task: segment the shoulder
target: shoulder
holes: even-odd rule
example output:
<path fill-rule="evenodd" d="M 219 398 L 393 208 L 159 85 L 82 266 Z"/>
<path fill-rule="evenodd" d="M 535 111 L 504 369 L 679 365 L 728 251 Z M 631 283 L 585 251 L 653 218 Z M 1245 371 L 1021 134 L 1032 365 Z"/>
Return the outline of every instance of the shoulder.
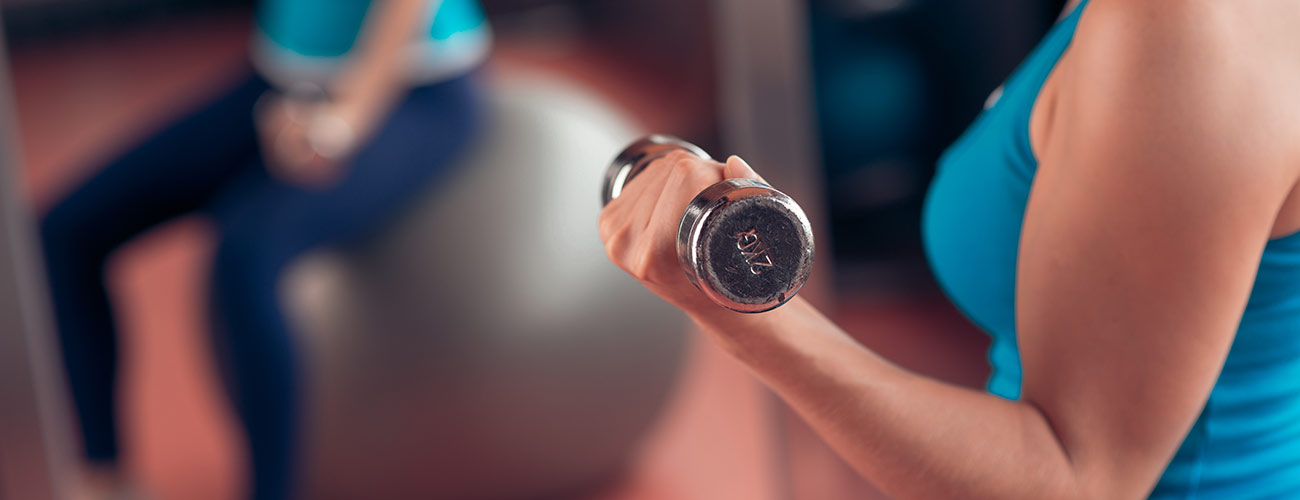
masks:
<path fill-rule="evenodd" d="M 1250 28 L 1251 17 L 1269 9 L 1244 8 L 1242 3 L 1219 0 L 1092 0 L 1085 8 L 1079 23 L 1079 31 L 1084 37 L 1101 41 L 1120 42 L 1147 49 L 1177 49 L 1191 55 L 1205 50 L 1226 49 L 1240 42 L 1238 31 Z"/>
<path fill-rule="evenodd" d="M 1300 128 L 1300 49 L 1300 32 L 1272 19 L 1287 18 L 1300 23 L 1300 9 L 1276 6 L 1286 2 L 1241 2 L 1202 0 L 1093 0 L 1081 15 L 1072 45 L 1058 68 L 1062 74 L 1058 107 L 1069 134 L 1091 140 L 1127 142 L 1136 150 L 1146 149 L 1151 159 L 1196 160 L 1225 167 L 1247 163 L 1258 168 L 1300 170 L 1300 152 L 1295 145 Z"/>

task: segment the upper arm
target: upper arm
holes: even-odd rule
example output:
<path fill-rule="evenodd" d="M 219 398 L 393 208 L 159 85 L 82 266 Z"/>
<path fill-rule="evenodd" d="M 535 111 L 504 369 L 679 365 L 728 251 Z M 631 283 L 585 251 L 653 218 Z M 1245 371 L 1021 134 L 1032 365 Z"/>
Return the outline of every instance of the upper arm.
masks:
<path fill-rule="evenodd" d="M 1096 1 L 1083 15 L 1071 50 L 1058 68 L 1058 95 L 1052 129 L 1044 142 L 1023 225 L 1017 275 L 1017 328 L 1024 375 L 1022 399 L 1038 408 L 1051 423 L 1086 492 L 1129 496 L 1148 491 L 1194 422 L 1218 376 L 1250 292 L 1259 257 L 1294 178 L 1268 132 L 1267 103 L 1249 82 L 1249 68 L 1237 66 L 1229 29 L 1193 7 L 1174 12 Z"/>
<path fill-rule="evenodd" d="M 359 36 L 358 43 L 364 53 L 373 54 L 378 54 L 382 57 L 398 58 L 410 42 L 413 35 L 423 26 L 427 26 L 428 18 L 435 13 L 441 4 L 441 0 L 385 0 L 372 3 L 368 10 L 362 32 Z"/>

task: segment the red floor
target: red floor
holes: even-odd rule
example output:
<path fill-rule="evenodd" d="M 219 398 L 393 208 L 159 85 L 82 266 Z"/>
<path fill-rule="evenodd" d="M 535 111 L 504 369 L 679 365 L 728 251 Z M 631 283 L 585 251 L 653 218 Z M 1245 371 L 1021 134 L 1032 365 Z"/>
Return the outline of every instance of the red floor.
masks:
<path fill-rule="evenodd" d="M 201 313 L 204 267 L 210 251 L 210 238 L 202 224 L 184 220 L 147 237 L 123 251 L 110 272 L 111 289 L 122 310 L 125 358 L 125 432 L 131 466 L 160 499 L 217 500 L 237 498 L 242 480 L 236 434 L 213 377 Z M 196 90 L 219 84 L 220 76 L 243 59 L 247 22 L 243 15 L 233 14 L 140 29 L 128 34 L 74 40 L 22 50 L 12 55 L 28 185 L 33 204 L 42 207 L 88 174 L 85 168 L 193 96 Z M 791 415 L 777 405 L 744 368 L 698 336 L 682 383 L 665 415 L 625 477 L 595 497 L 603 500 L 718 499 L 771 500 L 790 497 L 814 499 L 878 498 Z M 976 384 L 983 376 L 983 339 L 940 299 L 859 299 L 843 301 L 835 317 L 867 344 L 908 367 L 961 383 Z M 542 66 L 588 84 L 654 130 L 691 130 L 690 106 L 659 106 L 673 88 L 622 67 L 617 59 L 590 53 L 568 57 L 530 58 L 532 47 L 500 43 L 491 70 L 507 72 L 521 66 Z"/>

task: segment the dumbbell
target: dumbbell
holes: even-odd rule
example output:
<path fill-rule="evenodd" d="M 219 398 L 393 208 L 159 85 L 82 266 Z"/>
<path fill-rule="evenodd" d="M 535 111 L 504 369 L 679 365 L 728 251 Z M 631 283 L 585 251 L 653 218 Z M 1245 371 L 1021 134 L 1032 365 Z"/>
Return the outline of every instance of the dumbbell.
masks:
<path fill-rule="evenodd" d="M 688 205 L 680 221 L 677 237 L 677 251 L 680 264 L 690 281 L 715 303 L 737 312 L 758 313 L 779 307 L 797 294 L 810 275 L 814 256 L 814 241 L 810 223 L 801 208 L 787 195 L 762 182 L 749 179 L 727 179 L 704 189 Z M 652 135 L 633 142 L 617 156 L 606 171 L 602 192 L 602 203 L 607 204 L 620 195 L 626 185 L 653 162 L 675 151 L 685 151 L 706 160 L 712 158 L 699 147 L 677 138 L 664 135 Z"/>

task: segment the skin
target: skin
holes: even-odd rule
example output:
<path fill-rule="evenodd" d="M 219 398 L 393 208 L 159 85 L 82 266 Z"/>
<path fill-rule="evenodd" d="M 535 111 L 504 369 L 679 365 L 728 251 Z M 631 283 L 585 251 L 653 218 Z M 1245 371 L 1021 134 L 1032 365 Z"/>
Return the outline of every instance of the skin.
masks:
<path fill-rule="evenodd" d="M 353 146 L 364 143 L 410 87 L 407 72 L 406 49 L 424 25 L 430 11 L 437 9 L 441 1 L 417 0 L 376 0 L 371 6 L 349 61 L 329 87 L 331 100 L 320 104 L 301 101 L 273 94 L 267 96 L 267 104 L 259 111 L 258 126 L 268 167 L 283 180 L 307 188 L 329 188 L 342 176 L 345 157 L 330 159 L 319 156 L 309 147 L 307 137 L 309 120 L 292 120 L 294 116 L 310 116 L 316 111 L 330 114 L 345 122 L 354 133 Z"/>
<path fill-rule="evenodd" d="M 677 264 L 674 241 L 678 220 L 693 194 L 725 177 L 758 177 L 739 157 L 720 164 L 674 153 L 651 167 L 601 212 L 600 231 L 610 259 L 665 300 L 677 306 L 777 392 L 856 469 L 894 498 L 1145 498 L 1206 402 L 1231 344 L 1267 240 L 1300 230 L 1300 204 L 1294 191 L 1300 171 L 1300 103 L 1296 24 L 1300 9 L 1293 1 L 1215 2 L 1208 0 L 1093 0 L 1081 18 L 1074 41 L 1043 89 L 1031 117 L 1032 146 L 1040 162 L 1025 214 L 1017 273 L 1017 326 L 1024 374 L 1021 400 L 1011 401 L 904 371 L 853 340 L 807 302 L 798 298 L 772 312 L 755 315 L 736 314 L 711 303 L 687 281 Z"/>

